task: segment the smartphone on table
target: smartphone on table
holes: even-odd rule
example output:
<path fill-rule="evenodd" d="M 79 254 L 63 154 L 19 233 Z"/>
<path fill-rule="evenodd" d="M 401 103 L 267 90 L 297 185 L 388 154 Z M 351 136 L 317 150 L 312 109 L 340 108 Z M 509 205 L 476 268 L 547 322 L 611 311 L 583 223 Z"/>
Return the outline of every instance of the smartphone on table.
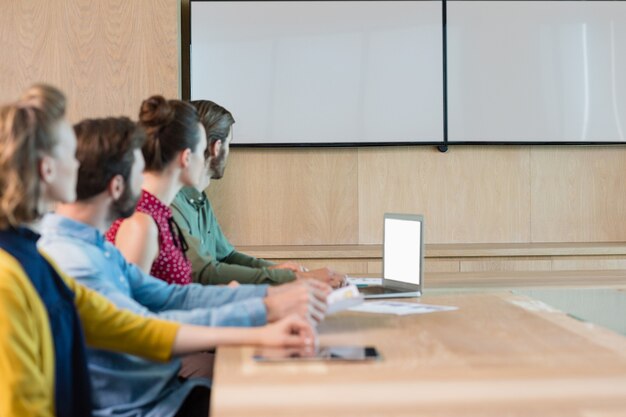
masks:
<path fill-rule="evenodd" d="M 273 362 L 312 361 L 347 362 L 359 362 L 380 360 L 381 356 L 375 347 L 371 346 L 319 346 L 314 348 L 295 349 L 291 348 L 263 348 L 254 352 L 253 359 L 258 362 Z"/>

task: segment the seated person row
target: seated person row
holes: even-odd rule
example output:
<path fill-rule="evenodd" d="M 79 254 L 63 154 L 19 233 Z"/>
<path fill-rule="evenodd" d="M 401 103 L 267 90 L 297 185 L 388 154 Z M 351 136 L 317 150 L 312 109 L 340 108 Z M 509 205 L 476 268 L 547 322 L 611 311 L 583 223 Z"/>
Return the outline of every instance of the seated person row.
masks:
<path fill-rule="evenodd" d="M 207 284 L 224 284 L 233 280 L 243 283 L 265 283 L 276 284 L 300 278 L 313 278 L 328 282 L 338 288 L 345 277 L 330 270 L 300 271 L 296 265 L 273 265 L 269 262 L 252 258 L 235 251 L 220 230 L 204 192 L 211 178 L 223 175 L 231 135 L 232 116 L 224 109 L 209 102 L 196 102 L 204 115 L 199 130 L 196 122 L 197 116 L 189 104 L 176 100 L 166 101 L 163 97 L 153 96 L 142 103 L 138 120 L 148 133 L 142 151 L 146 162 L 142 195 L 133 214 L 129 219 L 121 218 L 116 220 L 106 234 L 107 239 L 117 246 L 129 262 L 136 264 L 143 270 L 170 283 L 189 284 L 195 276 L 195 282 Z M 177 222 L 170 207 L 176 197 Z M 182 232 L 179 222 L 185 225 Z M 207 138 L 211 142 L 207 150 Z M 234 266 L 227 262 L 239 263 Z"/>
<path fill-rule="evenodd" d="M 293 313 L 318 321 L 323 317 L 326 296 L 330 289 L 326 284 L 316 281 L 272 287 L 265 285 L 242 285 L 234 288 L 210 286 L 170 284 L 148 275 L 136 266 L 127 262 L 116 248 L 104 239 L 103 233 L 113 220 L 131 215 L 140 195 L 144 160 L 140 149 L 146 138 L 143 129 L 125 117 L 83 121 L 75 126 L 77 141 L 77 155 L 80 165 L 77 184 L 77 202 L 57 205 L 56 214 L 45 215 L 42 225 L 42 238 L 39 246 L 49 254 L 63 270 L 79 282 L 104 295 L 118 306 L 146 316 L 152 316 L 184 323 L 217 326 L 257 326 L 276 321 Z M 193 384 L 180 383 L 176 375 L 209 377 L 213 359 L 202 353 L 196 358 L 183 358 L 182 371 L 180 361 L 158 364 L 129 355 L 90 349 L 88 353 L 89 369 L 94 387 L 95 415 L 124 415 L 131 410 L 137 415 L 172 415 Z M 159 100 L 155 112 L 168 115 L 167 122 L 179 124 L 179 130 L 194 127 L 203 136 L 192 107 L 182 102 Z M 191 175 L 182 168 L 178 175 Z M 198 164 L 204 166 L 202 157 Z"/>
<path fill-rule="evenodd" d="M 41 214 L 49 207 L 57 203 L 69 203 L 75 199 L 78 164 L 75 158 L 76 139 L 73 131 L 65 119 L 65 96 L 58 90 L 49 86 L 33 86 L 19 102 L 0 107 L 0 254 L 0 386 L 0 416 L 86 416 L 92 414 L 92 396 L 84 343 L 96 348 L 140 355 L 149 359 L 167 361 L 174 355 L 203 351 L 218 345 L 246 344 L 303 346 L 314 342 L 315 334 L 308 322 L 295 315 L 268 326 L 250 329 L 232 328 L 210 328 L 176 323 L 137 315 L 129 311 L 119 309 L 96 292 L 87 289 L 67 276 L 35 246 L 39 236 L 35 231 Z M 208 395 L 200 395 L 191 409 L 182 394 L 177 400 L 179 412 L 195 411 L 206 412 L 208 408 Z M 187 393 L 208 386 L 208 382 L 194 383 L 187 381 Z"/>
<path fill-rule="evenodd" d="M 194 281 L 206 284 L 225 284 L 233 280 L 243 283 L 265 283 L 274 284 L 287 282 L 297 279 L 316 279 L 324 281 L 336 288 L 343 284 L 346 276 L 326 268 L 309 271 L 292 262 L 277 265 L 265 260 L 252 257 L 237 251 L 223 234 L 204 189 L 186 186 L 178 193 L 171 205 L 175 221 L 180 225 L 189 247 L 187 253 L 192 265 L 192 277 Z M 236 122 L 231 113 L 222 106 L 207 100 L 191 101 L 197 110 L 207 135 L 208 146 L 206 155 L 209 179 L 221 179 L 224 174 L 229 153 L 229 146 L 233 138 L 232 125 Z"/>

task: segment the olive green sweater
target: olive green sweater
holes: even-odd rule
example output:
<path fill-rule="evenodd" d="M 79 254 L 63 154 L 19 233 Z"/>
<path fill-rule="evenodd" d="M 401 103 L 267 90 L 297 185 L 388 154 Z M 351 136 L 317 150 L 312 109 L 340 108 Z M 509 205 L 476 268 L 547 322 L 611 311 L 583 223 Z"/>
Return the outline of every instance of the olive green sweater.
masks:
<path fill-rule="evenodd" d="M 191 187 L 185 187 L 177 195 L 171 206 L 174 218 L 181 229 L 189 247 L 186 253 L 192 264 L 192 277 L 194 282 L 207 285 L 226 284 L 234 280 L 244 284 L 278 284 L 294 280 L 296 275 L 290 270 L 276 269 L 268 269 L 273 263 L 262 259 L 258 259 L 236 251 L 224 235 L 218 223 L 206 194 Z"/>

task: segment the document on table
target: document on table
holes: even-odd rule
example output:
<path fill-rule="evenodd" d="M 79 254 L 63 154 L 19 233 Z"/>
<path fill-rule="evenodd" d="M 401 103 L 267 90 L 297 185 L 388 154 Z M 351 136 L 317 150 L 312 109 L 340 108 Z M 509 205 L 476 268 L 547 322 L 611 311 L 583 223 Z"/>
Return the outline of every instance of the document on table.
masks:
<path fill-rule="evenodd" d="M 437 312 L 458 310 L 458 307 L 451 306 L 444 306 L 415 303 L 392 301 L 372 301 L 350 308 L 350 311 L 371 313 L 403 315 L 416 314 L 423 314 Z"/>

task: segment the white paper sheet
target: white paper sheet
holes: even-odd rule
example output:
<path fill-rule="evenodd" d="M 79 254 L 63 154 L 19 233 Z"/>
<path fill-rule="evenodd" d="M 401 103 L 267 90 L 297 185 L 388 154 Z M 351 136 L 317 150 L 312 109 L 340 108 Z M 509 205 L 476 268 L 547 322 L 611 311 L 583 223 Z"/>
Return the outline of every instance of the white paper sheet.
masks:
<path fill-rule="evenodd" d="M 350 308 L 350 311 L 383 314 L 408 315 L 411 314 L 423 314 L 437 312 L 457 310 L 459 307 L 451 306 L 444 306 L 415 303 L 392 301 L 372 301 Z"/>

